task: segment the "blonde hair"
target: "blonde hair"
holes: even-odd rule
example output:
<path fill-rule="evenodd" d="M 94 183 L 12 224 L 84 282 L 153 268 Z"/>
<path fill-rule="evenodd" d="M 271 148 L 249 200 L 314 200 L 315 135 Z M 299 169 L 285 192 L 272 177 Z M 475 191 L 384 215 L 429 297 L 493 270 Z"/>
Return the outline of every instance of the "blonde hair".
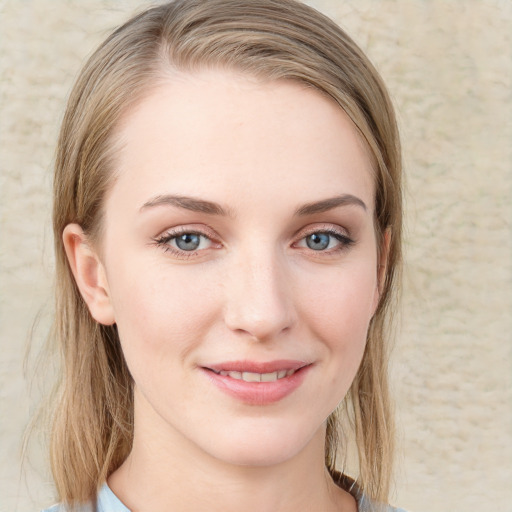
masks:
<path fill-rule="evenodd" d="M 249 74 L 263 80 L 295 80 L 312 87 L 336 101 L 352 120 L 366 144 L 374 162 L 376 235 L 380 246 L 386 229 L 391 232 L 388 262 L 379 306 L 370 326 L 363 360 L 342 409 L 355 435 L 359 459 L 359 484 L 370 498 L 387 501 L 393 457 L 393 425 L 387 382 L 387 330 L 399 268 L 401 249 L 401 169 L 399 139 L 392 105 L 379 75 L 360 49 L 336 24 L 312 8 L 291 0 L 178 0 L 148 10 L 136 16 L 114 32 L 98 49 L 85 65 L 71 93 L 59 137 L 55 170 L 53 219 L 57 274 L 55 335 L 62 358 L 63 370 L 55 405 L 51 435 L 51 465 L 60 500 L 72 504 L 93 499 L 99 485 L 120 465 L 130 452 L 133 433 L 133 406 L 132 381 L 121 350 L 116 327 L 100 325 L 93 320 L 73 278 L 63 247 L 62 234 L 67 223 L 78 223 L 93 241 L 101 238 L 104 197 L 115 179 L 113 160 L 117 150 L 113 135 L 121 116 L 163 78 L 169 68 L 185 72 L 206 67 L 221 67 Z M 338 412 L 328 419 L 325 455 L 327 468 L 334 474 L 339 430 Z"/>

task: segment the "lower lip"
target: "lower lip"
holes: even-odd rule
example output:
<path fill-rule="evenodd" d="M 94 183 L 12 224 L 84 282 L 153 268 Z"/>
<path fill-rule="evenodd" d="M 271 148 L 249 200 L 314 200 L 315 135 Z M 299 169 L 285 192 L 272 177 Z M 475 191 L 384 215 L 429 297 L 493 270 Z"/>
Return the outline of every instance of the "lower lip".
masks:
<path fill-rule="evenodd" d="M 265 405 L 277 402 L 294 392 L 302 383 L 311 365 L 309 365 L 298 370 L 290 376 L 270 382 L 248 382 L 215 373 L 211 370 L 204 368 L 201 369 L 220 390 L 246 404 L 251 405 Z"/>

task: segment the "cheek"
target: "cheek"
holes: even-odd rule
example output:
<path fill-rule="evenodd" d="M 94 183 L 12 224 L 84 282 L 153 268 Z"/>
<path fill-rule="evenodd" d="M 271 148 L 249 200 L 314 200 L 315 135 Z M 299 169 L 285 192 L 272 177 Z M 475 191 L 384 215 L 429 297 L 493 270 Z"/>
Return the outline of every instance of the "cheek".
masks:
<path fill-rule="evenodd" d="M 303 284 L 308 293 L 301 293 L 301 297 L 308 298 L 301 303 L 301 316 L 307 319 L 307 325 L 313 339 L 320 340 L 325 355 L 324 362 L 330 368 L 331 384 L 337 389 L 346 392 L 358 368 L 364 352 L 369 324 L 373 315 L 373 306 L 377 282 L 373 264 L 361 262 L 346 268 L 341 268 L 335 272 L 319 275 Z M 312 289 L 312 282 L 316 283 Z"/>
<path fill-rule="evenodd" d="M 190 267 L 173 268 L 165 262 L 130 262 L 125 257 L 109 276 L 110 290 L 118 331 L 127 361 L 150 360 L 154 364 L 154 359 L 172 353 L 173 359 L 182 360 L 198 343 L 202 336 L 209 328 L 215 317 L 215 306 L 218 302 L 216 295 L 216 287 L 205 285 L 205 281 Z M 133 269 L 138 269 L 134 274 Z"/>
<path fill-rule="evenodd" d="M 360 337 L 362 332 L 366 333 L 368 325 L 373 315 L 375 296 L 377 285 L 376 273 L 374 265 L 362 263 L 317 275 L 302 283 L 303 311 L 309 311 L 308 315 L 319 330 L 323 330 L 333 335 L 337 332 L 356 337 Z"/>

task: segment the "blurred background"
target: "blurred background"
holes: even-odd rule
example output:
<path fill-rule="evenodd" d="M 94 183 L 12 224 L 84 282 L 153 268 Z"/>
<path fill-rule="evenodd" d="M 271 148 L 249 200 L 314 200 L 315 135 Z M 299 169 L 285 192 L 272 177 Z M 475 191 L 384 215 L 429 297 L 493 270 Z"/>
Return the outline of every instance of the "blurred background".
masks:
<path fill-rule="evenodd" d="M 393 502 L 412 512 L 445 512 L 472 510 L 483 512 L 512 512 L 512 3 L 508 0 L 311 0 L 307 2 L 335 19 L 363 47 L 385 79 L 397 108 L 403 141 L 406 178 L 406 239 L 403 307 L 392 364 L 399 430 L 399 461 Z M 36 434 L 28 445 L 22 466 L 22 434 L 40 401 L 44 382 L 32 381 L 33 364 L 23 374 L 23 362 L 30 337 L 36 352 L 49 330 L 52 299 L 52 238 L 50 225 L 52 160 L 59 124 L 72 82 L 84 60 L 114 27 L 150 3 L 138 0 L 0 0 L 0 512 L 36 511 L 54 502 L 42 434 Z"/>

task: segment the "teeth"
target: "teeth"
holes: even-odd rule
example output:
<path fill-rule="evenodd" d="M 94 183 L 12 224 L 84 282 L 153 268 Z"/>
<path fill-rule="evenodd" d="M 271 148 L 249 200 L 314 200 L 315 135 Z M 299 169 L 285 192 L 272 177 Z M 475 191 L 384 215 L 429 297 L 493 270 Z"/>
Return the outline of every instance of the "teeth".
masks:
<path fill-rule="evenodd" d="M 264 374 L 249 372 L 225 371 L 217 372 L 223 376 L 228 376 L 231 378 L 238 380 L 242 380 L 248 382 L 271 382 L 293 375 L 295 372 L 295 370 L 280 370 L 275 372 L 269 373 L 262 373 Z"/>
<path fill-rule="evenodd" d="M 261 378 L 262 374 L 249 372 L 243 372 L 241 378 L 243 380 L 247 382 L 261 382 Z"/>

